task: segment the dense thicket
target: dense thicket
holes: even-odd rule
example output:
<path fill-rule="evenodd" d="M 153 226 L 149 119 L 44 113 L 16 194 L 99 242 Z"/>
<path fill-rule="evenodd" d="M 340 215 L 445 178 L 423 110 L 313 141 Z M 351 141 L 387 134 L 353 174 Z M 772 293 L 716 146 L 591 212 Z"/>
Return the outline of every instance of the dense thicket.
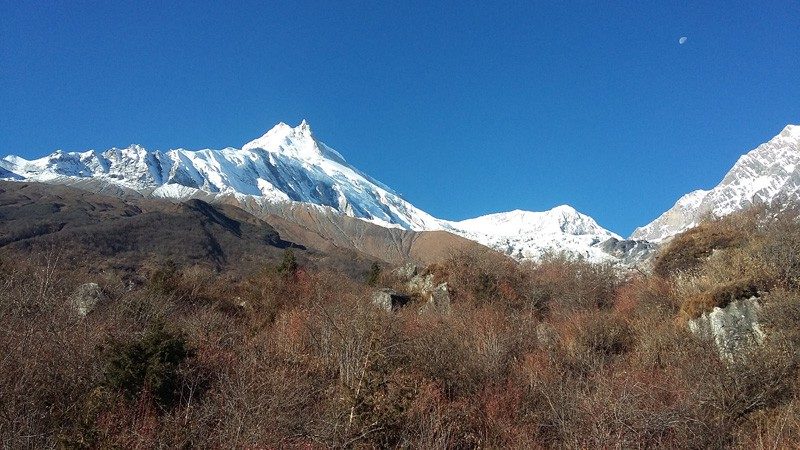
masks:
<path fill-rule="evenodd" d="M 658 257 L 653 275 L 621 273 L 609 267 L 555 258 L 531 265 L 486 255 L 459 254 L 425 271 L 448 283 L 453 298 L 450 314 L 420 313 L 417 302 L 390 314 L 371 305 L 370 296 L 376 286 L 404 287 L 397 276 L 376 266 L 361 279 L 301 267 L 288 252 L 282 264 L 242 278 L 197 266 L 162 265 L 138 275 L 134 284 L 123 273 L 83 274 L 64 264 L 57 251 L 22 260 L 6 253 L 0 263 L 0 441 L 4 447 L 297 447 L 529 448 L 550 447 L 786 448 L 800 446 L 800 355 L 800 226 L 785 216 L 761 211 L 715 221 L 675 239 Z M 760 295 L 766 340 L 757 350 L 733 361 L 720 359 L 713 343 L 693 336 L 685 321 L 737 297 Z M 89 281 L 100 284 L 105 297 L 87 317 L 77 316 L 72 295 L 78 285 Z"/>

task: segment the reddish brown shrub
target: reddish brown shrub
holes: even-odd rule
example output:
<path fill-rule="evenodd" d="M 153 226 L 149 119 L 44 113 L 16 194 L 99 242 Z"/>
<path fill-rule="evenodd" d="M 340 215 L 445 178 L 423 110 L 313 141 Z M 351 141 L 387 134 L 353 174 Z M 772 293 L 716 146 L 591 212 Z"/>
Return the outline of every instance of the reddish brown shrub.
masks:
<path fill-rule="evenodd" d="M 669 277 L 681 272 L 690 272 L 695 270 L 716 250 L 734 247 L 742 244 L 747 236 L 745 228 L 750 228 L 750 232 L 754 231 L 753 227 L 747 227 L 737 222 L 746 220 L 744 215 L 734 215 L 721 219 L 707 221 L 674 237 L 669 243 L 658 252 L 653 267 L 653 272 L 662 277 Z"/>
<path fill-rule="evenodd" d="M 620 280 L 617 274 L 611 266 L 559 258 L 550 258 L 538 263 L 526 265 L 531 277 L 531 287 L 541 297 L 542 309 L 550 313 L 558 314 L 562 313 L 566 314 L 583 309 L 607 308 L 613 305 L 616 290 Z"/>

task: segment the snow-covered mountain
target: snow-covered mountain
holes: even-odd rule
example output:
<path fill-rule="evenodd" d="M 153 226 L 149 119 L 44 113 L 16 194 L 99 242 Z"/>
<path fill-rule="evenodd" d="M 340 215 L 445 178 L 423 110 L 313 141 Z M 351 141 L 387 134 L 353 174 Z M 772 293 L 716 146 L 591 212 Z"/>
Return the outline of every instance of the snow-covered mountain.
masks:
<path fill-rule="evenodd" d="M 2 177 L 51 182 L 67 181 L 83 178 L 94 178 L 159 197 L 189 198 L 198 190 L 214 194 L 227 194 L 253 196 L 271 202 L 297 201 L 331 207 L 343 213 L 383 225 L 418 230 L 438 227 L 438 221 L 402 199 L 389 188 L 373 180 L 348 164 L 341 155 L 315 138 L 307 121 L 294 128 L 281 123 L 259 138 L 244 145 L 241 149 L 229 148 L 222 149 L 151 151 L 135 144 L 123 149 L 114 148 L 105 151 L 67 152 L 59 151 L 40 159 L 29 161 L 11 155 L 0 160 L 0 166 L 11 174 Z"/>
<path fill-rule="evenodd" d="M 548 253 L 566 253 L 572 255 L 579 255 L 591 261 L 600 261 L 609 259 L 609 255 L 597 245 L 610 239 L 622 239 L 617 235 L 601 227 L 590 217 L 580 213 L 568 205 L 562 205 L 545 212 L 534 212 L 518 210 L 502 213 L 492 214 L 462 221 L 449 223 L 455 233 L 484 244 L 519 259 L 537 259 Z"/>
<path fill-rule="evenodd" d="M 648 225 L 636 229 L 630 239 L 647 240 L 653 242 L 661 242 L 697 225 L 707 215 L 723 216 L 755 204 L 764 204 L 792 202 L 800 201 L 800 126 L 788 125 L 775 137 L 742 156 L 738 160 L 718 185 L 709 190 L 696 190 L 680 198 L 674 206 Z"/>
<path fill-rule="evenodd" d="M 222 149 L 151 151 L 137 145 L 103 151 L 65 152 L 60 150 L 40 159 L 28 160 L 15 156 L 8 156 L 0 160 L 0 178 L 66 184 L 74 184 L 89 180 L 134 190 L 145 195 L 182 200 L 194 197 L 238 199 L 245 208 L 263 210 L 266 205 L 284 205 L 298 202 L 315 205 L 383 226 L 420 231 L 445 230 L 460 235 L 519 258 L 537 258 L 546 253 L 565 253 L 595 261 L 615 260 L 598 244 L 620 237 L 601 227 L 592 219 L 567 206 L 560 206 L 545 212 L 515 211 L 489 215 L 458 222 L 437 219 L 404 200 L 392 190 L 348 164 L 340 154 L 317 139 L 307 121 L 295 127 L 280 123 L 262 136 L 244 145 L 241 149 L 229 148 Z"/>

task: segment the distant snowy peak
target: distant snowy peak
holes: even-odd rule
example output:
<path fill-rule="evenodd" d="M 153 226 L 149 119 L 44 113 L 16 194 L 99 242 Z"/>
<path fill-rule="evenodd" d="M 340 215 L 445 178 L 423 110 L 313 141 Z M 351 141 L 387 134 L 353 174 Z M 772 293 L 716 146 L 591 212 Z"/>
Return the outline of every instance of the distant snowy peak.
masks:
<path fill-rule="evenodd" d="M 588 216 L 580 213 L 570 206 L 563 205 L 544 212 L 535 212 L 518 210 L 502 213 L 491 214 L 472 219 L 448 223 L 451 231 L 501 251 L 518 259 L 538 259 L 546 255 L 563 253 L 573 256 L 578 256 L 593 262 L 607 261 L 613 258 L 598 245 L 610 239 L 622 240 L 622 238 L 598 225 L 595 220 Z"/>
<path fill-rule="evenodd" d="M 509 236 L 531 233 L 584 235 L 589 234 L 604 235 L 621 239 L 619 236 L 603 228 L 592 218 L 579 212 L 569 205 L 561 205 L 547 211 L 539 212 L 516 210 L 508 212 L 491 214 L 457 222 L 450 222 L 453 226 L 465 231 L 479 232 L 483 233 L 490 232 L 494 234 Z"/>
<path fill-rule="evenodd" d="M 754 204 L 770 204 L 774 202 L 800 202 L 800 126 L 788 125 L 777 136 L 740 157 L 731 169 L 717 186 L 710 190 L 697 190 L 681 197 L 674 206 L 648 225 L 636 229 L 632 235 L 633 239 L 644 239 L 654 242 L 661 242 L 696 225 L 707 215 L 724 216 Z"/>

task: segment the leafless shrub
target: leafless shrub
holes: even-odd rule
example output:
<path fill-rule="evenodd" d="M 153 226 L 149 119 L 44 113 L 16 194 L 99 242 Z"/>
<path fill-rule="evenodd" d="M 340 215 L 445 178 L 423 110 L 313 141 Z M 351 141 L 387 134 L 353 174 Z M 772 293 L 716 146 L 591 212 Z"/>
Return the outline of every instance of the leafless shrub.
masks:
<path fill-rule="evenodd" d="M 622 280 L 612 268 L 563 259 L 524 264 L 477 255 L 459 255 L 427 270 L 454 290 L 450 315 L 420 314 L 411 307 L 388 313 L 371 306 L 369 286 L 336 272 L 299 267 L 291 278 L 267 269 L 244 277 L 198 267 L 175 267 L 170 290 L 158 290 L 147 284 L 154 279 L 132 272 L 81 273 L 54 260 L 0 260 L 0 348 L 8 350 L 0 355 L 0 445 L 11 447 L 231 447 L 594 448 L 718 448 L 722 447 L 773 448 L 794 447 L 798 441 L 798 412 L 800 302 L 791 271 L 775 270 L 793 257 L 779 246 L 791 223 L 774 233 L 770 219 L 729 225 L 743 240 L 706 258 L 691 270 L 670 277 L 635 275 Z M 169 408 L 155 405 L 147 389 L 128 399 L 103 385 L 102 356 L 108 340 L 133 339 L 159 320 L 179 328 L 195 356 L 181 368 L 175 400 Z M 733 361 L 721 360 L 711 343 L 694 337 L 679 319 L 679 305 L 705 294 L 716 304 L 721 299 L 753 293 L 738 280 L 767 280 L 767 293 L 757 286 L 763 307 L 760 319 L 767 336 L 762 347 Z M 90 280 L 100 284 L 111 300 L 80 320 L 67 300 L 75 287 Z"/>
<path fill-rule="evenodd" d="M 558 314 L 563 313 L 568 314 L 580 310 L 612 307 L 614 301 L 615 293 L 620 281 L 619 276 L 610 265 L 594 264 L 583 261 L 558 257 L 544 260 L 538 263 L 528 265 L 527 269 L 531 275 L 533 289 L 543 296 L 543 309 L 548 312 Z"/>

